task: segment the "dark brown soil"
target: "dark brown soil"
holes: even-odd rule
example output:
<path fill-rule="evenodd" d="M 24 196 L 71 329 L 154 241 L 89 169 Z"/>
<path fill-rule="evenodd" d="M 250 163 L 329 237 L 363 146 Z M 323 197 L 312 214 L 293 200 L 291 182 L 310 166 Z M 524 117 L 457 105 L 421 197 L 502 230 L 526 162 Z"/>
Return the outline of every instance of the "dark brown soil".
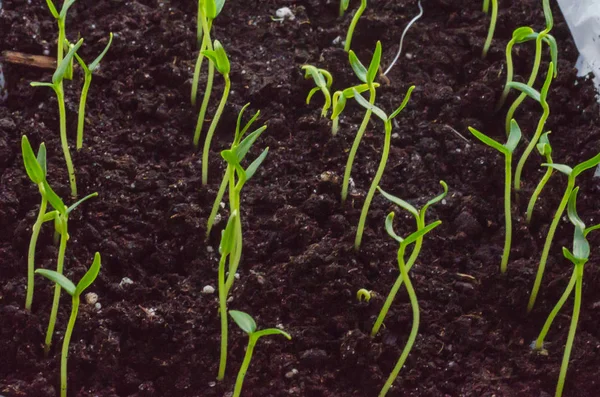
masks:
<path fill-rule="evenodd" d="M 82 55 L 90 61 L 103 49 L 110 30 L 116 37 L 92 85 L 88 105 L 85 149 L 73 155 L 81 194 L 99 191 L 99 197 L 82 205 L 71 218 L 66 276 L 78 281 L 98 250 L 104 259 L 101 274 L 90 290 L 98 294 L 102 309 L 83 304 L 75 329 L 69 361 L 70 396 L 222 396 L 231 391 L 247 338 L 232 324 L 227 381 L 215 384 L 220 338 L 216 296 L 201 294 L 204 285 L 216 286 L 220 222 L 208 243 L 203 243 L 206 221 L 224 167 L 217 152 L 230 143 L 238 109 L 249 101 L 269 126 L 251 155 L 269 145 L 268 159 L 243 191 L 244 256 L 230 307 L 251 313 L 263 328 L 281 325 L 293 335 L 293 341 L 273 337 L 260 342 L 245 383 L 244 396 L 375 396 L 399 357 L 413 320 L 405 291 L 398 296 L 379 336 L 371 340 L 368 333 L 387 293 L 397 276 L 396 245 L 383 231 L 384 217 L 393 207 L 380 196 L 374 199 L 361 252 L 351 248 L 362 202 L 376 168 L 383 139 L 383 125 L 373 120 L 359 151 L 353 177 L 357 191 L 343 209 L 339 204 L 340 178 L 361 113 L 355 105 L 346 110 L 338 137 L 331 137 L 328 121 L 319 118 L 320 95 L 308 107 L 303 101 L 313 83 L 304 80 L 299 66 L 307 62 L 332 71 L 335 90 L 356 83 L 345 54 L 333 39 L 345 33 L 353 12 L 338 20 L 336 1 L 228 1 L 214 28 L 214 37 L 222 41 L 232 61 L 232 95 L 214 140 L 208 188 L 200 184 L 200 156 L 190 145 L 197 114 L 189 104 L 190 81 L 195 59 L 195 1 L 160 1 L 78 0 L 68 15 L 68 37 L 85 37 Z M 524 311 L 547 228 L 567 181 L 556 175 L 542 197 L 531 228 L 523 220 L 528 193 L 515 202 L 515 238 L 508 275 L 501 277 L 498 270 L 503 240 L 503 158 L 468 135 L 469 124 L 502 140 L 503 116 L 492 111 L 505 79 L 503 48 L 515 27 L 528 24 L 539 30 L 544 21 L 540 1 L 502 1 L 495 41 L 486 60 L 479 58 L 488 23 L 477 1 L 426 0 L 425 15 L 405 39 L 405 54 L 390 75 L 391 84 L 380 87 L 378 104 L 388 112 L 399 104 L 408 85 L 418 86 L 406 110 L 399 116 L 388 166 L 381 186 L 418 206 L 440 191 L 440 179 L 450 185 L 450 196 L 430 210 L 428 220 L 442 219 L 443 225 L 426 238 L 422 255 L 411 273 L 421 308 L 421 326 L 416 344 L 390 396 L 548 396 L 554 393 L 572 306 L 567 304 L 548 337 L 548 357 L 531 353 L 529 346 L 567 283 L 572 268 L 559 251 L 571 244 L 572 228 L 566 220 L 560 225 L 536 309 L 529 316 Z M 43 340 L 51 298 L 51 284 L 38 278 L 32 313 L 23 311 L 27 245 L 39 202 L 38 194 L 23 170 L 19 142 L 26 133 L 35 146 L 44 140 L 49 150 L 50 183 L 66 198 L 69 192 L 59 139 L 56 101 L 50 89 L 29 87 L 29 81 L 49 81 L 52 72 L 5 64 L 10 99 L 0 110 L 0 393 L 6 396 L 58 396 L 59 352 L 70 304 L 64 295 L 52 353 L 44 359 Z M 600 112 L 590 81 L 577 78 L 573 66 L 578 53 L 557 7 L 553 31 L 560 47 L 559 78 L 551 85 L 549 125 L 556 161 L 573 165 L 596 154 L 600 140 Z M 598 238 L 592 237 L 592 259 L 585 271 L 582 314 L 567 379 L 565 396 L 598 396 L 600 281 L 596 257 Z M 0 17 L 0 49 L 39 54 L 55 48 L 56 27 L 43 1 L 5 0 Z M 385 66 L 393 58 L 402 29 L 418 10 L 414 1 L 373 1 L 358 25 L 353 45 L 361 59 L 368 60 L 377 39 L 383 42 Z M 597 201 L 600 183 L 591 170 L 578 179 L 581 187 L 579 210 L 587 224 L 600 219 Z M 38 241 L 38 266 L 54 268 L 56 253 L 49 226 Z M 73 143 L 81 80 L 67 84 L 70 138 Z M 524 44 L 516 51 L 515 66 L 519 80 L 528 77 L 533 46 Z M 529 100 L 517 119 L 528 137 L 542 111 Z M 540 158 L 534 154 L 524 172 L 525 194 L 533 189 L 541 175 Z M 297 20 L 277 23 L 269 17 L 284 4 L 292 7 Z M 413 231 L 414 221 L 399 210 L 395 225 L 401 235 Z M 377 292 L 369 304 L 356 302 L 355 293 L 361 287 Z M 222 89 L 221 77 L 216 77 L 215 105 Z M 127 276 L 134 284 L 119 284 Z"/>

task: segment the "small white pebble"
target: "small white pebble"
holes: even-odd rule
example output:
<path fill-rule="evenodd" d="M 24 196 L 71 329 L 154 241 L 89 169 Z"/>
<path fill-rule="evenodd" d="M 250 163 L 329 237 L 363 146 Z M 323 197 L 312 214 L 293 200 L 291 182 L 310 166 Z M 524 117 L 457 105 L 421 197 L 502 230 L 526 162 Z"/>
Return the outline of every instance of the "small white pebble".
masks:
<path fill-rule="evenodd" d="M 446 205 L 447 203 L 446 199 L 444 199 L 441 201 L 442 205 Z"/>
<path fill-rule="evenodd" d="M 100 311 L 102 307 L 100 303 L 98 301 L 95 305 L 95 309 L 99 311 L 99 309 Z"/>
<path fill-rule="evenodd" d="M 85 297 L 86 303 L 90 305 L 94 305 L 96 304 L 98 300 L 98 296 L 96 293 L 90 292 L 85 295 Z"/>
<path fill-rule="evenodd" d="M 214 287 L 210 285 L 205 285 L 202 290 L 202 294 L 214 294 L 215 290 L 215 288 Z"/>
<path fill-rule="evenodd" d="M 209 382 L 208 384 L 209 388 L 210 386 L 211 388 L 216 386 L 216 382 L 212 381 L 214 382 Z"/>
<path fill-rule="evenodd" d="M 290 20 L 294 20 L 295 18 L 295 16 L 289 7 L 281 7 L 283 8 L 279 8 L 276 12 L 276 17 L 279 18 L 284 19 L 286 18 Z"/>
<path fill-rule="evenodd" d="M 293 368 L 293 369 L 285 374 L 285 377 L 289 379 L 290 378 L 291 378 L 298 374 L 299 371 L 297 369 Z"/>
<path fill-rule="evenodd" d="M 235 273 L 234 278 L 238 280 L 240 279 L 240 274 L 239 273 Z"/>
<path fill-rule="evenodd" d="M 337 36 L 332 42 L 333 45 L 336 45 L 340 43 L 342 39 L 342 37 L 341 36 Z"/>
<path fill-rule="evenodd" d="M 207 246 L 206 248 L 207 252 L 212 253 L 214 252 L 214 250 L 212 246 Z"/>
<path fill-rule="evenodd" d="M 120 288 L 124 288 L 125 285 L 129 285 L 133 284 L 133 282 L 130 278 L 126 277 L 125 277 L 120 281 L 119 286 Z"/>
<path fill-rule="evenodd" d="M 405 57 L 410 60 L 413 58 L 413 54 L 411 53 L 407 53 L 406 52 Z"/>

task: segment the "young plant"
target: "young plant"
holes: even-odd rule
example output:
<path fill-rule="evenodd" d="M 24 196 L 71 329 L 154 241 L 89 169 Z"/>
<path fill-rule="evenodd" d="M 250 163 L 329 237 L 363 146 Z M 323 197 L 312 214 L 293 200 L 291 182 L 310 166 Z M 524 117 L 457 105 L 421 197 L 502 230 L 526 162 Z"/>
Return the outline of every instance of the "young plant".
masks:
<path fill-rule="evenodd" d="M 60 273 L 51 270 L 43 269 L 37 269 L 35 273 L 41 275 L 54 282 L 58 286 L 66 291 L 72 298 L 72 308 L 69 320 L 63 341 L 61 356 L 61 366 L 60 373 L 61 383 L 60 387 L 61 393 L 61 397 L 67 397 L 67 364 L 70 341 L 77 317 L 79 308 L 81 294 L 94 282 L 98 275 L 101 265 L 101 259 L 100 255 L 97 251 L 90 269 L 84 275 L 76 285 L 71 281 Z"/>
<path fill-rule="evenodd" d="M 222 233 L 221 240 L 219 247 L 219 251 L 221 256 L 218 269 L 218 285 L 219 311 L 221 327 L 220 361 L 217 380 L 222 381 L 224 378 L 226 367 L 228 344 L 228 330 L 227 303 L 228 291 L 226 285 L 226 267 L 227 257 L 232 254 L 237 242 L 235 239 L 241 236 L 236 236 L 235 230 L 239 214 L 235 209 L 230 216 L 225 229 Z"/>
<path fill-rule="evenodd" d="M 426 226 L 425 219 L 426 213 L 429 207 L 439 202 L 445 198 L 448 192 L 448 186 L 444 181 L 440 181 L 444 192 L 430 200 L 422 207 L 420 211 L 407 202 L 382 190 L 379 186 L 378 191 L 388 200 L 411 213 L 415 218 L 416 222 L 417 232 L 423 230 Z M 403 282 L 403 276 L 400 274 L 389 293 L 373 327 L 371 333 L 371 337 L 375 337 L 378 333 L 397 294 Z M 406 264 L 406 269 L 408 273 L 416 261 L 421 250 L 423 241 L 423 235 L 415 240 L 415 246 Z"/>
<path fill-rule="evenodd" d="M 361 0 L 361 3 L 355 14 L 352 19 L 351 23 L 348 29 L 344 46 L 344 50 L 347 52 L 350 51 L 351 45 L 352 40 L 355 28 L 360 18 L 364 12 L 367 6 L 367 0 Z M 341 0 L 344 4 L 344 12 L 348 8 L 349 0 Z"/>
<path fill-rule="evenodd" d="M 376 95 L 375 89 L 378 85 L 374 81 L 378 72 L 380 64 L 382 51 L 381 42 L 378 41 L 368 69 L 362 64 L 353 51 L 349 51 L 349 61 L 354 72 L 360 81 L 367 85 L 369 93 L 369 104 L 374 106 Z M 342 206 L 345 202 L 347 197 L 349 182 L 354 161 L 356 154 L 370 120 L 373 111 L 367 108 L 360 126 L 357 132 L 350 151 L 346 165 L 343 179 L 341 196 Z M 345 99 L 348 98 L 344 96 L 344 103 L 338 103 L 334 110 L 333 119 L 335 125 L 335 119 L 338 118 L 345 105 Z M 338 99 L 342 100 L 341 95 Z M 338 107 L 342 108 L 338 111 Z M 352 92 L 356 91 L 353 88 Z"/>
<path fill-rule="evenodd" d="M 258 137 L 266 130 L 267 126 L 265 125 L 250 133 L 244 138 L 245 135 L 249 128 L 260 115 L 260 111 L 257 111 L 251 119 L 246 124 L 243 129 L 240 130 L 242 117 L 245 110 L 250 104 L 248 103 L 240 110 L 237 120 L 235 134 L 230 150 L 239 152 L 241 162 Z M 207 224 L 206 239 L 208 239 L 218 212 L 221 201 L 227 188 L 231 173 L 233 172 L 233 167 L 227 163 L 226 171 L 225 172 L 214 202 L 212 208 Z"/>
<path fill-rule="evenodd" d="M 544 175 L 538 184 L 531 197 L 527 208 L 526 217 L 528 223 L 532 222 L 531 221 L 533 211 L 538 198 L 546 184 L 552 175 L 554 170 L 548 166 Z M 546 164 L 552 164 L 553 162 L 551 154 L 552 154 L 552 149 L 549 141 L 548 136 L 551 132 L 547 132 L 542 134 L 536 146 L 537 150 L 539 151 L 540 155 L 544 156 L 546 160 Z"/>
<path fill-rule="evenodd" d="M 532 88 L 537 78 L 537 77 L 541 63 L 542 49 L 542 44 L 546 39 L 553 26 L 553 18 L 549 2 L 549 0 L 542 0 L 545 19 L 546 27 L 543 31 L 539 33 L 535 39 L 535 57 L 532 71 L 526 85 Z M 526 93 L 522 92 L 508 110 L 505 120 L 505 125 L 506 133 L 509 134 L 510 128 L 510 121 L 514 118 L 514 114 L 527 95 Z M 554 73 L 556 78 L 557 73 L 557 53 L 556 42 L 552 40 L 547 41 L 550 46 L 552 61 L 555 66 Z"/>
<path fill-rule="evenodd" d="M 568 204 L 568 217 L 575 228 L 573 242 L 573 252 L 571 252 L 565 247 L 563 247 L 563 254 L 574 266 L 572 276 L 563 294 L 549 315 L 534 345 L 534 350 L 542 350 L 545 338 L 556 316 L 575 288 L 573 313 L 562 362 L 558 381 L 555 394 L 555 397 L 561 397 L 563 390 L 570 357 L 578 323 L 582 299 L 582 281 L 584 266 L 589 259 L 590 251 L 590 247 L 586 238 L 589 232 L 600 228 L 600 224 L 587 228 L 577 213 L 576 208 L 576 201 L 579 188 L 575 188 L 571 193 Z"/>
<path fill-rule="evenodd" d="M 301 67 L 305 72 L 305 79 L 309 79 L 312 78 L 316 86 L 309 93 L 306 99 L 306 103 L 308 106 L 313 95 L 320 90 L 323 94 L 325 100 L 320 117 L 326 117 L 328 110 L 331 106 L 332 101 L 330 91 L 333 80 L 331 74 L 326 70 L 317 68 L 311 65 L 305 65 Z"/>
<path fill-rule="evenodd" d="M 87 99 L 87 95 L 91 84 L 93 74 L 108 51 L 111 45 L 113 38 L 112 31 L 109 35 L 109 40 L 106 46 L 99 56 L 91 63 L 88 66 L 76 52 L 75 57 L 84 72 L 84 83 L 81 94 L 78 115 L 78 122 L 76 146 L 77 150 L 82 149 L 85 119 L 85 111 Z"/>
<path fill-rule="evenodd" d="M 252 357 L 253 352 L 257 342 L 262 336 L 277 335 L 282 335 L 291 341 L 291 336 L 284 331 L 276 328 L 271 328 L 258 331 L 256 323 L 252 317 L 246 313 L 240 311 L 232 310 L 229 313 L 238 326 L 249 336 L 249 339 L 245 355 L 236 380 L 233 397 L 240 397 L 245 376 L 248 370 Z"/>
<path fill-rule="evenodd" d="M 32 233 L 29 245 L 28 256 L 28 276 L 25 308 L 30 312 L 33 299 L 34 289 L 35 251 L 38 238 L 47 206 L 47 200 L 44 187 L 44 182 L 46 182 L 47 169 L 46 164 L 46 150 L 44 142 L 41 144 L 36 158 L 27 136 L 23 135 L 21 144 L 23 160 L 27 175 L 33 183 L 37 185 L 41 198 L 40 206 L 36 220 L 32 228 Z"/>
<path fill-rule="evenodd" d="M 543 113 L 539 121 L 534 134 L 519 160 L 515 171 L 514 188 L 516 191 L 520 190 L 521 184 L 521 176 L 523 168 L 527 160 L 531 153 L 535 148 L 544 129 L 545 125 L 550 113 L 550 109 L 546 99 L 547 99 L 548 92 L 553 76 L 554 67 L 552 62 L 550 62 L 546 79 L 542 88 L 541 93 L 532 88 L 522 83 L 513 82 L 509 83 L 509 87 L 514 88 L 525 93 L 533 99 L 540 103 L 543 109 Z"/>
<path fill-rule="evenodd" d="M 405 107 L 410 99 L 411 94 L 416 86 L 410 86 L 400 106 L 388 117 L 384 111 L 372 104 L 363 97 L 354 89 L 354 96 L 357 102 L 362 106 L 371 111 L 383 121 L 384 121 L 385 131 L 384 145 L 379 165 L 364 202 L 360 217 L 355 240 L 354 248 L 358 251 L 360 247 L 365 224 L 369 208 L 377 187 L 381 179 L 387 163 L 391 143 L 392 125 L 392 121 Z"/>
<path fill-rule="evenodd" d="M 441 224 L 439 220 L 426 226 L 420 230 L 413 233 L 404 239 L 397 235 L 393 229 L 393 222 L 394 214 L 392 211 L 387 217 L 385 223 L 386 230 L 389 235 L 400 244 L 397 255 L 398 266 L 406 289 L 409 296 L 413 317 L 413 321 L 410 333 L 406 344 L 397 363 L 388 378 L 380 392 L 379 397 L 386 396 L 400 372 L 413 346 L 417 336 L 420 322 L 420 311 L 418 302 L 414 288 L 410 279 L 404 257 L 407 246 L 423 238 L 423 236 Z"/>
<path fill-rule="evenodd" d="M 74 46 L 72 46 L 68 53 L 60 63 L 53 75 L 51 83 L 39 82 L 33 82 L 29 84 L 35 87 L 42 86 L 52 88 L 56 94 L 59 110 L 59 120 L 61 144 L 66 162 L 69 176 L 72 198 L 77 198 L 77 189 L 74 169 L 67 140 L 66 121 L 66 111 L 63 85 L 62 83 L 68 66 L 77 50 L 81 47 L 84 39 L 80 39 Z"/>
<path fill-rule="evenodd" d="M 230 69 L 230 62 L 224 49 L 219 41 L 215 39 L 214 46 L 214 50 L 205 50 L 204 54 L 216 67 L 219 72 L 223 75 L 225 82 L 224 90 L 219 104 L 211 123 L 205 140 L 202 157 L 202 184 L 206 186 L 208 179 L 208 159 L 212 138 L 224 109 L 230 92 L 231 84 L 229 75 Z M 203 114 L 200 114 L 197 125 L 194 138 L 194 145 L 197 147 L 202 127 Z"/>
<path fill-rule="evenodd" d="M 510 91 L 509 83 L 513 81 L 514 69 L 512 59 L 512 50 L 515 44 L 525 43 L 532 40 L 536 40 L 539 35 L 530 27 L 519 27 L 513 31 L 512 39 L 507 44 L 505 54 L 506 52 L 506 64 L 507 72 L 505 85 L 501 96 L 496 106 L 496 111 L 500 110 L 504 104 Z M 557 73 L 556 68 L 558 60 L 557 50 L 557 44 L 555 39 L 551 34 L 542 35 L 542 41 L 546 43 L 550 49 L 551 57 L 552 61 L 555 66 L 555 78 Z M 536 77 L 537 75 L 537 68 L 536 70 Z"/>
<path fill-rule="evenodd" d="M 57 20 L 58 30 L 59 31 L 57 43 L 57 65 L 60 65 L 63 59 L 64 53 L 64 45 L 66 38 L 66 21 L 67 13 L 70 7 L 74 4 L 75 0 L 65 0 L 59 13 L 52 0 L 46 0 L 47 5 L 53 17 Z M 68 64 L 71 64 L 72 59 Z M 70 67 L 67 64 L 66 68 Z"/>
<path fill-rule="evenodd" d="M 505 219 L 505 241 L 501 264 L 501 273 L 506 273 L 511 248 L 512 234 L 511 198 L 511 191 L 512 185 L 511 181 L 512 175 L 512 156 L 522 136 L 521 131 L 516 121 L 512 119 L 510 133 L 507 142 L 503 145 L 473 128 L 469 127 L 470 132 L 483 143 L 497 150 L 505 156 L 505 184 L 504 197 Z"/>
<path fill-rule="evenodd" d="M 491 18 L 487 37 L 483 49 L 482 54 L 482 58 L 486 57 L 490 47 L 493 38 L 496 25 L 497 18 L 498 12 L 498 4 L 497 0 L 491 0 L 492 7 Z M 483 5 L 483 10 L 486 15 L 489 11 L 489 6 L 490 0 L 484 0 Z"/>
<path fill-rule="evenodd" d="M 332 121 L 332 135 L 336 135 L 339 130 L 339 117 L 345 108 L 346 102 L 347 104 L 347 99 L 354 98 L 354 90 L 360 93 L 370 90 L 368 84 L 362 84 L 356 86 L 350 87 L 343 90 L 337 91 L 333 93 L 332 100 L 332 113 L 331 117 Z M 378 88 L 381 85 L 378 83 L 374 83 L 374 88 Z"/>
<path fill-rule="evenodd" d="M 68 228 L 68 222 L 69 214 L 82 203 L 90 198 L 98 196 L 98 193 L 93 193 L 81 199 L 67 208 L 63 201 L 52 189 L 48 183 L 44 180 L 43 187 L 48 201 L 55 210 L 45 214 L 43 218 L 43 222 L 50 221 L 54 221 L 55 229 L 60 236 L 59 250 L 58 252 L 56 273 L 63 274 L 64 262 L 66 251 L 67 243 L 69 239 Z M 56 321 L 60 299 L 61 288 L 59 284 L 56 284 L 51 312 L 45 340 L 45 354 L 47 355 L 50 349 Z"/>
<path fill-rule="evenodd" d="M 548 231 L 537 272 L 535 281 L 529 299 L 527 310 L 529 312 L 533 309 L 540 287 L 549 253 L 558 224 L 568 204 L 569 198 L 575 187 L 575 183 L 576 177 L 584 171 L 596 167 L 600 162 L 600 153 L 592 158 L 579 164 L 573 168 L 566 165 L 553 163 L 554 164 L 541 164 L 544 166 L 560 171 L 568 176 L 567 186 Z"/>
<path fill-rule="evenodd" d="M 213 51 L 212 41 L 210 33 L 214 19 L 219 15 L 223 8 L 225 0 L 199 0 L 198 5 L 198 30 L 197 37 L 198 41 L 203 40 L 200 44 L 200 48 L 195 66 L 192 84 L 191 99 L 192 106 L 196 105 L 198 87 L 200 74 L 204 57 L 204 51 Z M 206 87 L 202 104 L 200 111 L 201 116 L 203 122 L 206 111 L 212 90 L 214 75 L 214 64 L 209 58 L 209 63 Z M 200 129 L 203 129 L 201 124 Z"/>

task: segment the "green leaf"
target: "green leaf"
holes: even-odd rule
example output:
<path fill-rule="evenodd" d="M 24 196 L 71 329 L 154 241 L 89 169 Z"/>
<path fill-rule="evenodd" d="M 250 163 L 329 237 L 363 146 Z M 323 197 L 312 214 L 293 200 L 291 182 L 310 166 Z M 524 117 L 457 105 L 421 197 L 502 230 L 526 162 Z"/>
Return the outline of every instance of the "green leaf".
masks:
<path fill-rule="evenodd" d="M 541 101 L 541 94 L 536 90 L 534 88 L 522 83 L 513 81 L 513 82 L 508 83 L 507 87 L 516 89 L 524 93 L 536 101 L 539 102 Z"/>
<path fill-rule="evenodd" d="M 285 337 L 289 340 L 293 339 L 292 338 L 288 333 L 282 330 L 275 328 L 268 328 L 270 329 L 265 329 L 254 333 L 255 340 L 256 339 L 258 339 L 264 336 L 275 335 L 281 335 Z"/>
<path fill-rule="evenodd" d="M 540 138 L 536 147 L 539 153 L 543 156 L 550 156 L 552 152 L 552 150 L 548 137 L 548 135 L 552 132 L 548 131 L 540 136 Z"/>
<path fill-rule="evenodd" d="M 586 236 L 591 232 L 600 229 L 600 224 L 595 224 L 597 225 L 591 226 L 589 227 L 584 230 L 584 236 L 588 237 Z"/>
<path fill-rule="evenodd" d="M 315 83 L 315 85 L 323 90 L 323 89 L 327 88 L 327 83 L 324 76 L 323 75 L 320 71 L 319 69 L 314 66 L 310 65 L 303 65 L 302 68 L 305 72 L 305 79 L 308 79 L 312 77 Z"/>
<path fill-rule="evenodd" d="M 55 19 L 59 19 L 60 17 L 60 15 L 55 6 L 52 0 L 46 0 L 47 5 L 52 15 Z"/>
<path fill-rule="evenodd" d="M 576 177 L 584 171 L 588 169 L 592 168 L 596 166 L 600 163 L 600 153 L 598 154 L 592 158 L 586 161 L 581 163 L 573 168 L 573 177 Z"/>
<path fill-rule="evenodd" d="M 432 205 L 434 205 L 441 201 L 447 196 L 448 192 L 448 185 L 442 180 L 439 182 L 443 189 L 443 192 L 439 195 L 429 200 L 422 208 L 420 212 L 420 215 L 424 221 L 424 219 L 427 209 Z"/>
<path fill-rule="evenodd" d="M 45 179 L 42 183 L 43 190 L 43 194 L 54 209 L 56 209 L 60 214 L 65 215 L 67 214 L 67 209 L 62 200 L 53 190 Z"/>
<path fill-rule="evenodd" d="M 346 11 L 348 9 L 349 3 L 350 0 L 340 0 L 341 5 L 341 9 L 342 7 L 343 11 Z"/>
<path fill-rule="evenodd" d="M 414 84 L 413 86 L 409 87 L 401 104 L 389 117 L 389 121 L 393 119 L 405 108 L 409 101 L 412 93 L 415 88 Z"/>
<path fill-rule="evenodd" d="M 229 255 L 233 250 L 234 245 L 235 227 L 235 223 L 238 216 L 237 210 L 233 210 L 233 211 L 229 217 L 226 227 L 222 235 L 219 247 L 219 251 L 222 256 Z"/>
<path fill-rule="evenodd" d="M 230 72 L 230 63 L 226 53 L 224 49 L 219 40 L 215 40 L 213 46 L 214 50 L 205 50 L 201 52 L 212 61 L 219 72 L 223 75 L 228 75 Z"/>
<path fill-rule="evenodd" d="M 542 163 L 541 166 L 543 166 L 555 169 L 567 175 L 567 176 L 571 176 L 573 173 L 573 169 L 570 167 L 566 165 L 560 164 L 556 164 Z"/>
<path fill-rule="evenodd" d="M 368 83 L 367 74 L 367 70 L 363 64 L 360 61 L 352 49 L 349 52 L 349 61 L 352 68 L 359 80 L 360 80 L 364 83 Z"/>
<path fill-rule="evenodd" d="M 234 150 L 228 149 L 230 150 L 225 150 L 221 151 L 221 156 L 225 159 L 227 163 L 232 165 L 233 166 L 238 165 L 239 163 L 238 158 Z"/>
<path fill-rule="evenodd" d="M 256 323 L 252 317 L 246 313 L 241 311 L 233 310 L 229 310 L 230 315 L 238 326 L 245 332 L 250 335 L 256 331 L 257 327 Z"/>
<path fill-rule="evenodd" d="M 268 153 L 269 148 L 267 147 L 261 154 L 258 158 L 257 158 L 249 165 L 245 171 L 246 176 L 246 180 L 248 180 L 254 175 L 258 168 L 262 163 L 265 159 Z"/>
<path fill-rule="evenodd" d="M 508 152 L 513 153 L 517 146 L 522 136 L 522 132 L 515 119 L 512 119 L 510 123 L 510 129 L 509 136 L 507 142 L 504 146 L 508 151 Z"/>
<path fill-rule="evenodd" d="M 382 49 L 381 42 L 377 40 L 376 48 L 373 54 L 372 60 L 367 71 L 366 82 L 371 84 L 375 79 L 377 75 L 379 69 L 381 58 Z"/>
<path fill-rule="evenodd" d="M 347 101 L 342 91 L 336 91 L 333 95 L 333 109 L 331 119 L 334 120 L 339 117 L 345 108 Z"/>
<path fill-rule="evenodd" d="M 113 34 L 111 31 L 109 34 L 109 40 L 106 46 L 102 52 L 88 67 L 89 71 L 94 72 L 108 51 L 112 43 L 113 38 Z"/>
<path fill-rule="evenodd" d="M 35 87 L 49 87 L 54 89 L 54 85 L 52 83 L 40 82 L 32 82 L 31 81 L 30 86 Z"/>
<path fill-rule="evenodd" d="M 487 145 L 497 150 L 506 155 L 507 153 L 507 148 L 503 145 L 494 140 L 486 135 L 471 127 L 468 127 L 469 131 L 477 138 L 482 142 Z"/>
<path fill-rule="evenodd" d="M 562 248 L 563 256 L 570 261 L 575 265 L 577 265 L 581 262 L 580 259 L 576 258 L 566 247 L 564 247 Z"/>
<path fill-rule="evenodd" d="M 585 229 L 585 225 L 577 213 L 576 206 L 577 196 L 579 191 L 579 187 L 575 187 L 572 191 L 569 197 L 567 209 L 568 217 L 571 222 L 575 227 L 575 228 L 579 228 L 583 230 Z"/>
<path fill-rule="evenodd" d="M 320 87 L 313 87 L 309 92 L 306 99 L 306 103 L 307 105 L 311 103 L 310 102 L 315 93 L 316 93 L 323 89 Z"/>
<path fill-rule="evenodd" d="M 239 142 L 239 139 L 241 139 L 242 133 L 240 132 L 241 122 L 244 113 L 247 107 L 248 108 L 250 104 L 251 103 L 246 103 L 241 109 L 238 114 L 236 125 L 234 141 L 234 144 Z"/>
<path fill-rule="evenodd" d="M 45 172 L 44 170 L 38 161 L 35 155 L 28 139 L 26 135 L 23 134 L 21 144 L 22 154 L 25 168 L 27 174 L 33 183 L 38 184 L 42 183 L 45 179 Z M 42 144 L 40 147 L 40 153 L 42 148 Z M 45 148 L 44 151 L 45 154 Z"/>
<path fill-rule="evenodd" d="M 216 16 L 218 16 L 221 12 L 224 6 L 225 2 L 225 0 L 217 0 L 215 1 L 216 7 Z"/>
<path fill-rule="evenodd" d="M 426 226 L 422 229 L 418 230 L 414 232 L 404 239 L 403 243 L 406 247 L 407 246 L 411 244 L 428 233 L 435 228 L 439 226 L 442 222 L 438 220 Z"/>
<path fill-rule="evenodd" d="M 83 42 L 83 39 L 81 39 L 73 46 L 72 46 L 67 54 L 60 63 L 57 68 L 52 78 L 52 84 L 57 85 L 62 81 L 69 65 L 72 60 L 75 53 L 81 46 Z"/>
<path fill-rule="evenodd" d="M 389 119 L 388 118 L 384 111 L 379 108 L 376 106 L 370 103 L 360 94 L 355 90 L 353 91 L 355 100 L 362 106 L 364 107 L 368 110 L 370 110 L 381 119 L 385 122 Z"/>
<path fill-rule="evenodd" d="M 250 149 L 255 142 L 266 129 L 268 127 L 265 125 L 251 133 L 245 138 L 239 144 L 236 148 L 236 153 L 239 163 L 243 160 Z"/>
<path fill-rule="evenodd" d="M 76 288 L 73 282 L 72 282 L 67 278 L 63 275 L 55 271 L 46 269 L 36 269 L 35 273 L 40 275 L 59 285 L 63 289 L 70 295 L 74 296 Z"/>
<path fill-rule="evenodd" d="M 387 200 L 404 209 L 411 213 L 415 218 L 418 218 L 419 214 L 417 209 L 409 203 L 397 197 L 386 192 L 378 186 L 377 189 Z"/>
<path fill-rule="evenodd" d="M 203 0 L 204 6 L 204 15 L 210 20 L 211 20 L 215 19 L 218 14 L 217 13 L 217 4 L 215 0 Z"/>
<path fill-rule="evenodd" d="M 387 216 L 385 220 L 385 227 L 386 231 L 390 237 L 391 237 L 399 243 L 403 243 L 403 238 L 397 235 L 394 230 L 393 227 L 393 220 L 395 216 L 395 212 L 390 212 Z"/>
<path fill-rule="evenodd" d="M 79 282 L 76 287 L 75 294 L 76 296 L 80 296 L 83 292 L 85 290 L 94 282 L 98 275 L 101 267 L 101 258 L 100 254 L 96 251 L 92 265 L 89 269 L 84 275 Z"/>
<path fill-rule="evenodd" d="M 80 66 L 84 72 L 85 75 L 89 75 L 92 73 L 89 69 L 84 60 L 76 53 L 75 52 L 74 56 Z"/>
<path fill-rule="evenodd" d="M 253 116 L 246 124 L 242 130 L 241 133 L 240 137 L 243 137 L 252 124 L 257 120 L 260 115 L 260 110 L 257 110 L 255 114 Z"/>
<path fill-rule="evenodd" d="M 66 19 L 66 15 L 68 11 L 69 8 L 73 5 L 76 0 L 65 0 L 61 9 L 60 13 L 59 18 L 64 21 Z"/>
<path fill-rule="evenodd" d="M 529 36 L 535 33 L 533 29 L 530 27 L 526 26 L 524 27 L 520 27 L 514 30 L 512 36 L 512 40 L 519 43 L 521 42 Z"/>
<path fill-rule="evenodd" d="M 69 214 L 82 203 L 87 200 L 93 197 L 97 197 L 99 193 L 95 192 L 91 194 L 90 194 L 79 200 L 75 203 L 71 205 L 71 206 L 67 208 L 66 212 Z"/>

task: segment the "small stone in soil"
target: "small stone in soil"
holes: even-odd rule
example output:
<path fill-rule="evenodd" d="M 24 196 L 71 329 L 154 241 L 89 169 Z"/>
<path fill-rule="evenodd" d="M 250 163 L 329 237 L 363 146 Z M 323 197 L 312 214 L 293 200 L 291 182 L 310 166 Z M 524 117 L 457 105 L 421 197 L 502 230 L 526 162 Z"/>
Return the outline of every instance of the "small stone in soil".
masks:
<path fill-rule="evenodd" d="M 85 299 L 87 304 L 91 305 L 95 305 L 98 301 L 98 296 L 96 293 L 90 292 L 85 295 Z"/>
<path fill-rule="evenodd" d="M 207 285 L 205 286 L 204 286 L 202 290 L 202 294 L 214 294 L 215 290 L 215 288 L 213 286 Z"/>
<path fill-rule="evenodd" d="M 328 358 L 327 352 L 323 350 L 319 349 L 310 349 L 301 353 L 300 358 L 305 364 L 314 365 L 319 365 L 324 363 Z"/>

